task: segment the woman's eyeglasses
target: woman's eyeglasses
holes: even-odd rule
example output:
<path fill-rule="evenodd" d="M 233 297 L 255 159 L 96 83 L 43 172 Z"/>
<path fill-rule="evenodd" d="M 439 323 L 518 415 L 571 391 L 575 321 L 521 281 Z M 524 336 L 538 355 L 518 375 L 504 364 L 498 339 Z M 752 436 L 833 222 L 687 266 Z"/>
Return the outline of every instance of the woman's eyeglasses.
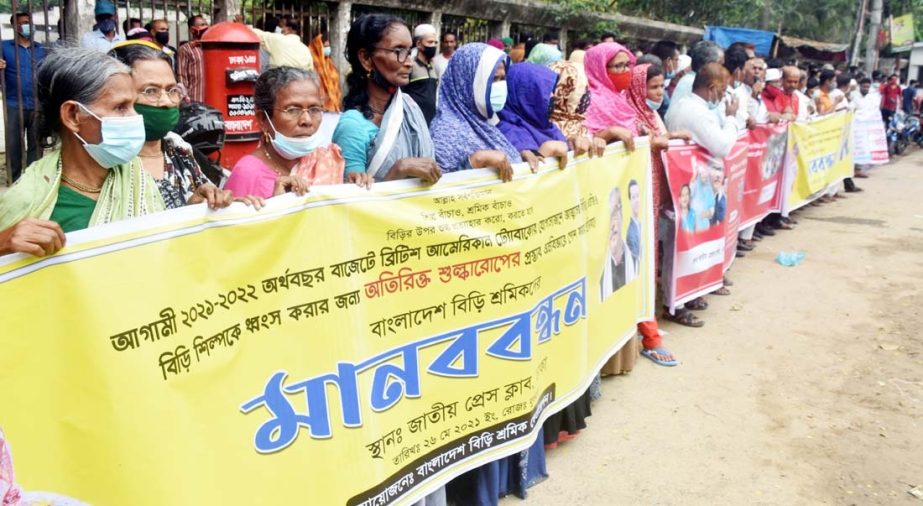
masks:
<path fill-rule="evenodd" d="M 141 95 L 143 95 L 147 101 L 154 103 L 158 101 L 164 95 L 166 95 L 169 101 L 173 103 L 179 103 L 183 97 L 183 91 L 177 87 L 172 87 L 168 89 L 164 89 L 154 86 L 150 86 L 141 91 Z"/>
<path fill-rule="evenodd" d="M 320 107 L 303 108 L 295 106 L 291 106 L 283 109 L 276 109 L 288 118 L 292 120 L 299 119 L 303 114 L 307 113 L 313 119 L 319 118 L 323 115 L 324 109 Z"/>
<path fill-rule="evenodd" d="M 385 48 L 376 46 L 374 49 L 389 52 L 394 54 L 399 64 L 400 63 L 404 63 L 412 52 L 412 48 Z"/>

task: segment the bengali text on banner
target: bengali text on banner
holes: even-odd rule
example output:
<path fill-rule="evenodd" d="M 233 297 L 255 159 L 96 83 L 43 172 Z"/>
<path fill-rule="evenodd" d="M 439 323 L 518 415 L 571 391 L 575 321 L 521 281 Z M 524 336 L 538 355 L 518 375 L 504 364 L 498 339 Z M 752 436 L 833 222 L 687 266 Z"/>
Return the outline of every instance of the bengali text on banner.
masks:
<path fill-rule="evenodd" d="M 854 170 L 852 144 L 852 112 L 841 112 L 816 119 L 790 123 L 788 133 L 788 146 L 785 163 L 782 213 L 786 215 L 820 197 L 833 185 L 852 175 Z"/>
<path fill-rule="evenodd" d="M 405 504 L 419 499 L 464 471 L 531 446 L 545 418 L 583 394 L 601 365 L 635 333 L 635 323 L 652 317 L 654 276 L 649 143 L 640 138 L 633 153 L 612 145 L 603 158 L 573 160 L 564 171 L 550 165 L 536 175 L 519 166 L 514 181 L 500 184 L 491 170 L 449 174 L 432 187 L 406 181 L 375 185 L 370 192 L 351 186 L 317 187 L 306 197 L 283 196 L 258 213 L 237 206 L 207 216 L 200 206 L 77 232 L 62 253 L 46 259 L 0 258 L 0 300 L 4 300 L 4 330 L 0 338 L 0 423 L 15 453 L 18 479 L 26 489 L 54 491 L 92 504 Z"/>

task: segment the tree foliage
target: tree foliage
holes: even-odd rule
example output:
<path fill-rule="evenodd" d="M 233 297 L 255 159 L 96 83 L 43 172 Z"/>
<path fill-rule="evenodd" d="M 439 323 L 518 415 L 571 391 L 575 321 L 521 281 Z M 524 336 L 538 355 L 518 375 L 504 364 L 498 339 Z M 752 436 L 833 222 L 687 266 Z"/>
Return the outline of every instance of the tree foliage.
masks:
<path fill-rule="evenodd" d="M 854 33 L 859 0 L 614 0 L 555 0 L 563 16 L 578 14 L 582 12 L 611 12 L 691 26 L 718 25 L 762 29 L 775 32 L 780 30 L 782 34 L 829 42 L 848 43 Z M 763 26 L 764 7 L 767 11 L 767 26 Z M 912 0 L 916 4 L 920 4 L 923 10 L 923 0 Z"/>

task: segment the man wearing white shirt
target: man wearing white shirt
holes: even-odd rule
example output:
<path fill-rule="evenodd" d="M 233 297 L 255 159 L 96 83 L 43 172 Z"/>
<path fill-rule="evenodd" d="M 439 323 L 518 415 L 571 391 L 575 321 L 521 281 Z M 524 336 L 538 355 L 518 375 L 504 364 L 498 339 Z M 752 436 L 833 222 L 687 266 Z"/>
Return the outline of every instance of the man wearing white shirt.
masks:
<path fill-rule="evenodd" d="M 721 158 L 727 155 L 737 140 L 738 130 L 736 121 L 725 121 L 723 127 L 714 113 L 726 91 L 729 73 L 720 63 L 707 63 L 699 70 L 694 80 L 692 93 L 684 98 L 668 111 L 665 121 L 668 131 L 686 130 L 691 133 L 694 141 L 705 149 L 714 157 Z M 735 118 L 739 105 L 735 95 L 727 100 L 724 111 L 726 117 Z"/>

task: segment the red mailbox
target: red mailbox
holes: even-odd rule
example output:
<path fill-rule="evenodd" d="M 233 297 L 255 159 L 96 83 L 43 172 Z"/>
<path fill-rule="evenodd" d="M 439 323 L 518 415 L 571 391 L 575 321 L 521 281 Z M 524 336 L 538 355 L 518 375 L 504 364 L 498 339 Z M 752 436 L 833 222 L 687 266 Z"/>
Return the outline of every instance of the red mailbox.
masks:
<path fill-rule="evenodd" d="M 241 23 L 221 22 L 209 28 L 202 39 L 204 66 L 204 101 L 223 113 L 225 128 L 225 143 L 221 153 L 221 165 L 229 169 L 242 157 L 256 149 L 261 133 L 255 115 L 254 92 L 255 82 L 260 72 L 259 52 L 260 40 L 254 32 Z"/>

